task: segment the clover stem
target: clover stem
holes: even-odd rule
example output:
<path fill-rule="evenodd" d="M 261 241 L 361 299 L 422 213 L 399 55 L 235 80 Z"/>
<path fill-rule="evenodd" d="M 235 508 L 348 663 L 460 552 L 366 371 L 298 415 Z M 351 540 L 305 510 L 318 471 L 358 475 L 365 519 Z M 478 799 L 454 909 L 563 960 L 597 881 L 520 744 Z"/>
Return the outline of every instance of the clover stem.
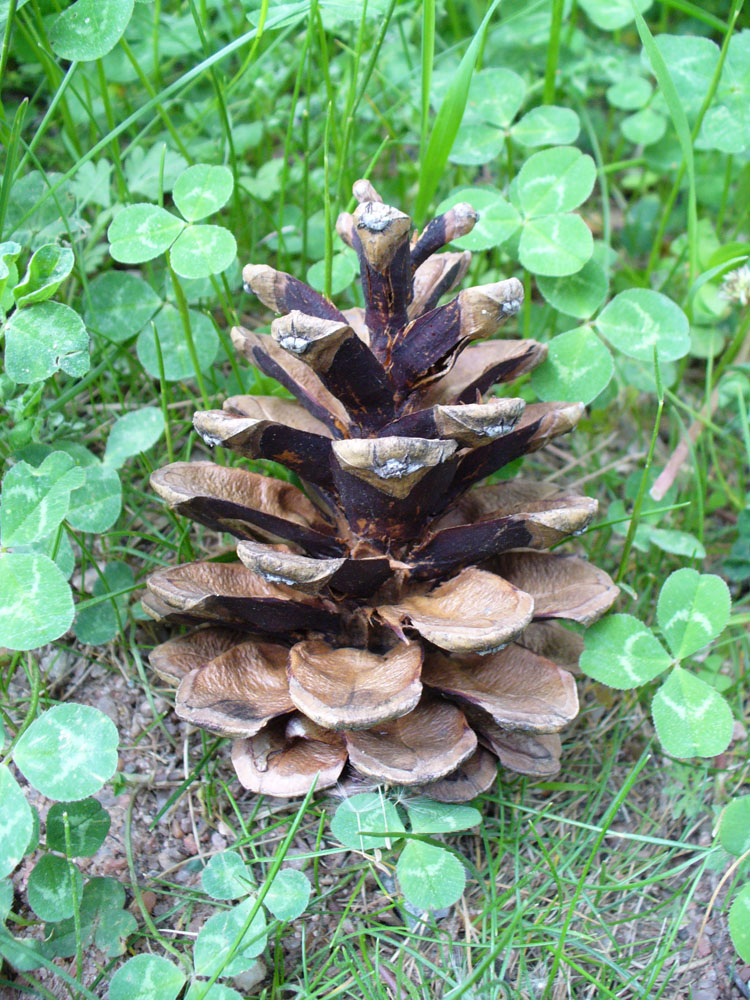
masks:
<path fill-rule="evenodd" d="M 168 265 L 185 339 L 191 359 L 196 379 L 203 404 L 206 409 L 210 408 L 209 401 L 199 363 L 191 328 L 187 301 L 178 277 L 170 263 Z"/>
<path fill-rule="evenodd" d="M 65 849 L 71 893 L 73 901 L 73 915 L 76 950 L 76 981 L 81 982 L 83 959 L 83 946 L 81 930 L 80 906 L 76 891 L 75 867 L 70 860 L 72 853 L 69 816 L 66 810 L 62 815 L 64 830 Z"/>
<path fill-rule="evenodd" d="M 3 756 L 2 761 L 10 759 L 13 750 L 23 734 L 35 718 L 38 704 L 41 685 L 41 680 L 38 662 L 29 652 L 27 663 L 27 676 L 29 676 L 30 685 L 29 708 L 23 721 Z"/>
<path fill-rule="evenodd" d="M 641 509 L 648 482 L 648 475 L 652 462 L 664 404 L 664 397 L 660 392 L 650 445 L 640 482 L 637 496 L 635 500 L 628 530 L 616 578 L 617 584 L 621 581 L 624 575 L 627 562 L 633 543 L 640 518 Z"/>

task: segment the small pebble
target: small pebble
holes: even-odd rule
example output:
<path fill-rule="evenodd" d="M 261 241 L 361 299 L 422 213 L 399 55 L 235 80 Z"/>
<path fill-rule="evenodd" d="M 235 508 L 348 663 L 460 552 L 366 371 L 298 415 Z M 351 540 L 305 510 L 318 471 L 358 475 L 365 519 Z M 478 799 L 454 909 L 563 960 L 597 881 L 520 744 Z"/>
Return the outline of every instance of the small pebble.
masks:
<path fill-rule="evenodd" d="M 234 986 L 241 991 L 251 991 L 266 977 L 267 973 L 266 966 L 262 960 L 257 960 L 253 966 L 248 970 L 233 978 Z"/>
<path fill-rule="evenodd" d="M 193 855 L 197 853 L 198 849 L 196 842 L 192 834 L 187 834 L 183 840 L 183 849 L 187 854 Z"/>

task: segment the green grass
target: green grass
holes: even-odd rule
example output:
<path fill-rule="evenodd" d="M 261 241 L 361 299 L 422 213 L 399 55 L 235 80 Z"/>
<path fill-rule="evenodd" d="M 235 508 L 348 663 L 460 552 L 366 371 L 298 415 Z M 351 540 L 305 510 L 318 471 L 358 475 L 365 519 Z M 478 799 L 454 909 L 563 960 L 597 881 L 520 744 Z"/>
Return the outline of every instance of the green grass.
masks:
<path fill-rule="evenodd" d="M 612 297 L 628 288 L 649 288 L 667 295 L 692 320 L 691 350 L 660 367 L 664 401 L 658 399 L 651 366 L 613 349 L 615 373 L 573 435 L 527 460 L 524 468 L 599 498 L 600 517 L 575 545 L 622 583 L 618 609 L 653 624 L 656 598 L 667 574 L 683 565 L 726 576 L 731 547 L 747 565 L 750 549 L 737 518 L 748 506 L 749 307 L 718 296 L 724 274 L 750 254 L 749 155 L 712 146 L 701 130 L 722 97 L 720 71 L 746 18 L 741 2 L 653 3 L 639 19 L 605 32 L 576 4 L 503 2 L 495 9 L 477 0 L 299 4 L 300 18 L 287 23 L 277 6 L 214 0 L 137 2 L 125 35 L 98 61 L 70 62 L 55 53 L 52 29 L 61 1 L 11 3 L 2 43 L 0 239 L 22 243 L 21 278 L 31 249 L 50 241 L 72 246 L 75 267 L 54 298 L 85 315 L 91 308 L 91 282 L 114 267 L 105 232 L 121 206 L 145 201 L 171 209 L 171 183 L 189 163 L 225 164 L 233 172 L 234 193 L 212 221 L 236 235 L 239 262 L 268 263 L 304 278 L 310 265 L 323 261 L 324 286 L 330 288 L 340 247 L 331 223 L 351 205 L 351 182 L 369 175 L 387 201 L 418 213 L 417 226 L 458 187 L 493 186 L 503 193 L 535 150 L 505 135 L 499 153 L 480 165 L 454 164 L 448 155 L 465 111 L 471 72 L 504 66 L 523 77 L 527 91 L 519 117 L 544 100 L 578 112 L 582 128 L 574 144 L 593 157 L 598 174 L 594 193 L 577 210 L 594 233 Z M 91 327 L 91 368 L 78 380 L 61 372 L 27 387 L 3 376 L 0 451 L 7 467 L 41 446 L 76 440 L 100 458 L 116 418 L 149 405 L 160 409 L 168 429 L 155 445 L 122 466 L 123 511 L 111 529 L 90 534 L 62 524 L 53 551 L 73 543 L 77 608 L 117 607 L 116 638 L 99 646 L 80 645 L 68 634 L 39 651 L 8 653 L 0 662 L 0 715 L 7 735 L 2 759 L 38 711 L 65 700 L 95 704 L 110 684 L 149 715 L 138 732 L 122 731 L 123 770 L 113 779 L 118 828 L 109 840 L 139 923 L 123 957 L 95 954 L 21 973 L 2 967 L 0 989 L 41 996 L 103 996 L 114 971 L 133 953 L 161 953 L 189 972 L 197 927 L 224 904 L 208 898 L 197 879 L 213 833 L 240 847 L 260 882 L 282 865 L 290 849 L 313 883 L 312 903 L 290 926 L 272 922 L 265 955 L 268 976 L 246 996 L 324 998 L 615 998 L 654 1000 L 686 992 L 698 982 L 685 933 L 694 904 L 704 911 L 731 859 L 710 838 L 722 806 L 750 788 L 745 736 L 718 758 L 677 762 L 663 753 L 648 714 L 653 690 L 617 693 L 581 678 L 582 714 L 567 738 L 560 776 L 539 783 L 508 775 L 480 801 L 482 826 L 444 840 L 465 859 L 469 879 L 463 899 L 443 917 L 416 919 L 399 895 L 393 851 L 345 852 L 329 831 L 336 802 L 320 794 L 300 806 L 241 794 L 223 741 L 174 725 L 169 693 L 147 668 L 147 653 L 163 635 L 141 615 L 137 601 L 145 576 L 155 568 L 200 557 L 230 558 L 226 539 L 165 513 L 148 488 L 148 473 L 165 462 L 206 456 L 191 426 L 191 413 L 239 392 L 282 393 L 277 384 L 233 358 L 227 331 L 238 319 L 257 327 L 267 318 L 242 291 L 238 267 L 193 284 L 177 277 L 162 255 L 133 269 L 179 313 L 195 375 L 172 381 L 146 373 L 131 337 L 119 344 Z M 510 239 L 475 256 L 466 285 L 516 273 L 526 281 L 527 299 L 518 332 L 546 342 L 588 320 L 564 315 L 545 300 Z M 738 721 L 748 718 L 747 570 L 731 578 L 734 618 L 712 651 L 714 676 Z M 707 89 L 692 97 L 653 41 L 663 34 L 705 36 L 721 50 Z M 632 113 L 606 98 L 609 86 L 638 73 L 664 92 L 650 101 L 665 125 L 663 139 L 633 142 L 621 124 Z M 184 818 L 201 851 L 159 872 L 143 870 L 139 857 L 149 837 L 160 836 Z M 642 534 L 649 522 L 700 541 L 705 560 L 669 553 Z M 671 489 L 657 502 L 647 492 L 695 421 L 699 423 Z M 208 316 L 221 341 L 213 362 L 199 363 L 188 309 Z M 97 597 L 91 593 L 105 563 L 130 565 L 136 587 Z M 40 936 L 19 877 L 12 933 Z M 712 903 L 715 923 L 726 937 L 727 912 L 740 867 Z M 353 284 L 336 297 L 344 307 L 359 304 Z M 704 348 L 711 331 L 721 339 L 714 356 Z M 723 964 L 740 961 L 727 944 Z M 516 389 L 534 399 L 528 378 Z"/>

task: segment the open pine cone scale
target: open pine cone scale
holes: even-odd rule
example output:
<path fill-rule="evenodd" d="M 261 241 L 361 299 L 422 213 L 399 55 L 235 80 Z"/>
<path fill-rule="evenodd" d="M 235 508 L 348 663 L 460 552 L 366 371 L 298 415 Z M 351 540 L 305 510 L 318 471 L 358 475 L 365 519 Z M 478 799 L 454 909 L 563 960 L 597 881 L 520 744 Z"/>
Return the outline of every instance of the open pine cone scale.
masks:
<path fill-rule="evenodd" d="M 560 731 L 579 708 L 572 674 L 581 646 L 558 619 L 590 624 L 610 607 L 618 591 L 608 576 L 578 557 L 543 551 L 588 526 L 597 502 L 524 477 L 478 486 L 481 480 L 573 428 L 584 410 L 580 403 L 525 404 L 522 399 L 482 395 L 494 385 L 519 377 L 544 359 L 546 347 L 531 340 L 487 340 L 523 303 L 523 287 L 516 278 L 464 290 L 443 306 L 436 303 L 465 276 L 471 254 L 435 251 L 472 229 L 477 216 L 468 204 L 455 206 L 410 240 L 410 217 L 384 204 L 367 180 L 353 186 L 360 207 L 338 219 L 337 232 L 359 256 L 366 308 L 343 311 L 298 279 L 263 265 L 245 267 L 246 287 L 276 314 L 269 335 L 236 328 L 231 337 L 238 351 L 297 398 L 235 396 L 219 410 L 196 412 L 194 425 L 207 444 L 226 446 L 245 458 L 277 461 L 298 476 L 304 488 L 248 470 L 206 462 L 174 463 L 152 474 L 153 489 L 178 513 L 237 538 L 237 563 L 196 562 L 157 571 L 150 576 L 144 606 L 157 621 L 196 626 L 152 650 L 151 664 L 162 679 L 177 686 L 176 714 L 194 724 L 235 739 L 232 758 L 242 785 L 259 793 L 289 797 L 338 783 L 346 766 L 368 780 L 415 786 L 444 801 L 467 801 L 493 784 L 498 760 L 509 769 L 536 776 L 553 774 L 559 767 Z"/>

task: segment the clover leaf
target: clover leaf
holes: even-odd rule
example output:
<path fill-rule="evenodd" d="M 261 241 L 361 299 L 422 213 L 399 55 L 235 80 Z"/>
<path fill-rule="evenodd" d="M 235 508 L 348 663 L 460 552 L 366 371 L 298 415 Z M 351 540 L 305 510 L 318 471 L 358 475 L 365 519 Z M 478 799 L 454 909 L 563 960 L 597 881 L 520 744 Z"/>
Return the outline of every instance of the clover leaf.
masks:
<path fill-rule="evenodd" d="M 0 552 L 0 645 L 16 650 L 33 649 L 53 641 L 65 633 L 73 621 L 74 609 L 72 594 L 64 574 L 51 558 L 39 551 L 22 552 Z"/>
<path fill-rule="evenodd" d="M 685 568 L 672 573 L 662 586 L 657 605 L 657 620 L 675 658 L 680 659 L 691 655 L 701 649 L 719 635 L 726 626 L 730 614 L 731 600 L 727 585 L 720 577 L 709 574 L 700 574 L 695 570 Z"/>
<path fill-rule="evenodd" d="M 633 616 L 626 614 L 612 614 L 597 622 L 587 630 L 585 637 L 585 648 L 580 659 L 581 670 L 590 677 L 615 689 L 632 689 L 653 679 L 669 667 L 672 660 L 648 627 Z"/>
<path fill-rule="evenodd" d="M 580 131 L 580 122 L 577 114 L 570 109 L 549 105 L 543 105 L 531 109 L 516 124 L 511 124 L 519 110 L 526 92 L 526 86 L 522 78 L 512 70 L 503 68 L 488 68 L 475 73 L 472 79 L 465 111 L 449 157 L 450 162 L 470 166 L 476 166 L 491 162 L 501 153 L 508 137 L 526 147 L 563 145 L 574 142 Z"/>
<path fill-rule="evenodd" d="M 466 877 L 465 868 L 453 854 L 442 848 L 416 840 L 410 840 L 404 847 L 397 864 L 397 877 L 402 890 L 412 904 L 425 911 L 451 906 L 460 899 L 465 887 Z"/>
<path fill-rule="evenodd" d="M 366 850 L 382 847 L 390 847 L 393 839 L 398 838 L 406 831 L 394 805 L 384 795 L 376 793 L 358 793 L 344 800 L 338 807 L 331 822 L 331 831 L 340 842 L 351 849 Z"/>
<path fill-rule="evenodd" d="M 43 301 L 15 311 L 6 325 L 5 331 L 6 343 L 5 360 L 7 373 L 14 382 L 26 384 L 43 381 L 60 369 L 73 377 L 80 377 L 88 371 L 90 364 L 88 349 L 89 339 L 83 321 L 75 310 L 65 304 L 51 301 Z"/>
<path fill-rule="evenodd" d="M 176 206 L 184 216 L 184 221 L 162 207 L 146 203 L 140 203 L 126 207 L 115 217 L 108 230 L 111 256 L 123 263 L 140 263 L 153 259 L 168 250 L 171 265 L 176 274 L 188 279 L 200 279 L 225 271 L 236 258 L 236 240 L 228 230 L 220 226 L 194 223 L 224 206 L 233 189 L 233 175 L 226 167 L 197 164 L 183 171 L 174 182 L 173 195 Z"/>
<path fill-rule="evenodd" d="M 9 875 L 24 856 L 32 834 L 33 823 L 31 810 L 22 790 L 6 765 L 2 764 L 0 768 L 0 800 L 3 804 L 3 819 L 0 825 L 0 878 Z"/>
<path fill-rule="evenodd" d="M 0 535 L 4 548 L 31 543 L 44 538 L 57 528 L 68 512 L 71 491 L 83 485 L 85 478 L 85 471 L 77 467 L 73 459 L 66 452 L 58 451 L 52 453 L 36 468 L 23 461 L 17 463 L 9 469 L 3 480 L 2 503 L 0 507 Z"/>
<path fill-rule="evenodd" d="M 104 3 L 99 0 L 78 0 L 56 17 L 49 32 L 50 44 L 56 55 L 68 60 L 87 61 L 101 58 L 112 49 L 123 35 L 133 13 L 134 0 L 108 0 Z"/>
<path fill-rule="evenodd" d="M 43 794 L 55 799 L 73 801 L 91 796 L 111 777 L 117 766 L 117 748 L 119 740 L 116 728 L 109 718 L 96 708 L 73 703 L 67 703 L 55 706 L 38 717 L 24 732 L 16 745 L 13 756 L 14 763 L 33 787 Z"/>
<path fill-rule="evenodd" d="M 210 977 L 217 973 L 221 976 L 235 976 L 251 968 L 255 959 L 265 948 L 267 923 L 263 909 L 259 908 L 248 925 L 248 918 L 255 905 L 253 898 L 249 897 L 238 904 L 227 910 L 215 914 L 206 921 L 199 932 L 194 947 L 194 964 L 196 975 Z"/>
<path fill-rule="evenodd" d="M 115 343 L 125 342 L 140 331 L 161 305 L 161 299 L 145 281 L 130 272 L 113 270 L 97 276 L 89 285 L 84 316 L 88 328 Z"/>
<path fill-rule="evenodd" d="M 71 272 L 74 262 L 74 255 L 71 249 L 53 244 L 46 244 L 35 251 L 29 262 L 24 278 L 14 287 L 13 294 L 18 306 L 24 306 L 49 299 Z"/>
<path fill-rule="evenodd" d="M 44 944 L 44 953 L 51 957 L 70 957 L 76 954 L 77 944 L 79 939 L 83 948 L 93 940 L 97 947 L 110 957 L 121 955 L 125 949 L 125 939 L 137 929 L 136 918 L 125 909 L 125 891 L 122 885 L 114 879 L 105 877 L 96 877 L 87 881 L 84 887 L 79 912 L 78 926 L 72 916 L 45 928 L 49 937 Z M 155 1000 L 163 1000 L 166 994 L 147 994 Z M 113 975 L 112 984 L 122 970 L 128 967 L 132 959 Z M 136 956 L 141 959 L 148 956 Z"/>
<path fill-rule="evenodd" d="M 148 954 L 141 954 L 130 959 L 116 971 L 112 978 L 109 988 L 109 1000 L 165 1000 L 174 1000 L 184 984 L 186 978 L 184 972 L 175 964 L 160 956 Z"/>
<path fill-rule="evenodd" d="M 674 667 L 665 682 L 655 695 L 652 704 L 652 715 L 659 739 L 667 753 L 678 758 L 715 756 L 726 749 L 731 739 L 733 727 L 733 719 L 731 710 L 725 699 L 710 685 L 681 667 Z"/>

